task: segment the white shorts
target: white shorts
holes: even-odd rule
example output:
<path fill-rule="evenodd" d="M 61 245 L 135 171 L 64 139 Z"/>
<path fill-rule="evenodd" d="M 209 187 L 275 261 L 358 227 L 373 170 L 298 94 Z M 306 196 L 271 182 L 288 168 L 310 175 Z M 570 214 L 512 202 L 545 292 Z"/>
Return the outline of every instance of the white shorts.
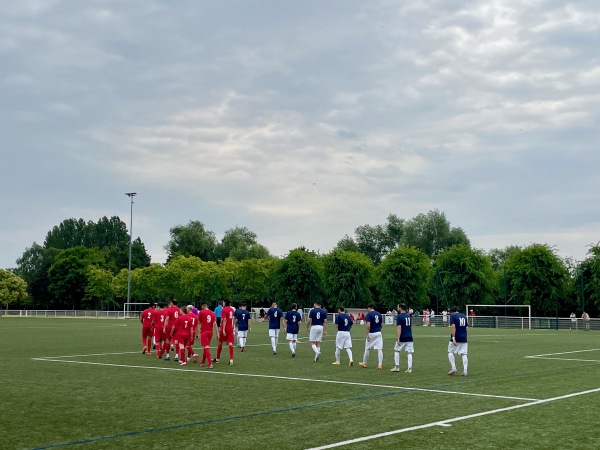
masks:
<path fill-rule="evenodd" d="M 370 333 L 368 334 L 368 338 L 365 342 L 365 349 L 368 350 L 374 349 L 377 350 L 382 350 L 383 348 L 383 340 L 381 332 L 377 332 L 375 333 Z"/>
<path fill-rule="evenodd" d="M 468 349 L 468 343 L 457 343 L 456 347 L 450 340 L 448 347 L 448 353 L 453 353 L 461 355 L 467 355 Z"/>
<path fill-rule="evenodd" d="M 238 338 L 247 338 L 248 332 L 248 330 L 238 330 L 237 334 Z"/>
<path fill-rule="evenodd" d="M 298 334 L 294 334 L 288 333 L 286 335 L 286 340 L 291 341 L 297 341 L 298 339 Z"/>
<path fill-rule="evenodd" d="M 338 331 L 336 335 L 336 348 L 341 349 L 345 349 L 352 348 L 352 343 L 351 336 L 349 331 Z"/>
<path fill-rule="evenodd" d="M 397 342 L 395 345 L 394 350 L 399 352 L 403 350 L 407 353 L 414 353 L 414 342 L 401 342 L 398 344 Z"/>
<path fill-rule="evenodd" d="M 278 338 L 280 330 L 281 329 L 269 329 L 269 337 L 273 337 Z"/>
<path fill-rule="evenodd" d="M 309 340 L 311 342 L 321 342 L 323 334 L 323 326 L 321 325 L 314 325 L 310 327 Z"/>

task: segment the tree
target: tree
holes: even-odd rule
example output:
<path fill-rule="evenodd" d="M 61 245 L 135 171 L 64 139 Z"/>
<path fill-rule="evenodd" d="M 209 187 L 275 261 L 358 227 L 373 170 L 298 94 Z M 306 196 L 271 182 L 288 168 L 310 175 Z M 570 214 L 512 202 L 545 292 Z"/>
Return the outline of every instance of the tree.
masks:
<path fill-rule="evenodd" d="M 580 270 L 583 273 L 578 272 L 574 281 L 575 286 L 575 291 L 579 291 L 583 298 L 580 297 L 580 308 L 589 312 L 595 307 L 596 311 L 600 309 L 600 244 L 596 244 L 591 246 L 587 253 L 587 258 L 581 265 Z"/>
<path fill-rule="evenodd" d="M 518 246 L 508 246 L 503 249 L 491 249 L 488 253 L 494 270 L 498 271 L 506 262 L 513 254 L 523 249 Z"/>
<path fill-rule="evenodd" d="M 374 226 L 364 225 L 356 228 L 355 232 L 356 236 L 355 242 L 358 247 L 359 251 L 369 257 L 374 264 L 379 264 L 383 258 L 390 250 L 390 244 L 387 233 L 384 227 L 380 225 Z"/>
<path fill-rule="evenodd" d="M 402 240 L 403 245 L 416 247 L 422 251 L 432 260 L 443 250 L 455 245 L 460 244 L 470 246 L 470 242 L 462 229 L 458 228 L 451 228 L 449 222 L 446 218 L 445 214 L 434 209 L 426 214 L 420 214 L 405 223 Z"/>
<path fill-rule="evenodd" d="M 216 248 L 216 259 L 221 260 L 225 260 L 228 256 L 238 260 L 248 259 L 252 247 L 257 244 L 257 234 L 244 227 L 236 227 L 226 231 L 221 241 Z"/>
<path fill-rule="evenodd" d="M 27 284 L 22 278 L 15 274 L 4 269 L 0 269 L 0 300 L 7 310 L 9 304 L 22 301 L 27 297 Z"/>
<path fill-rule="evenodd" d="M 214 232 L 207 230 L 203 224 L 199 221 L 191 221 L 186 225 L 180 225 L 170 228 L 170 234 L 171 238 L 165 246 L 168 256 L 168 261 L 177 256 L 195 256 L 205 261 L 214 261 L 217 242 Z"/>
<path fill-rule="evenodd" d="M 360 252 L 359 246 L 358 246 L 352 238 L 347 235 L 346 235 L 341 239 L 339 240 L 334 249 L 335 250 L 347 251 Z"/>
<path fill-rule="evenodd" d="M 564 263 L 547 244 L 533 244 L 513 254 L 506 263 L 509 303 L 531 305 L 533 314 L 556 314 L 561 303 L 565 297 L 568 275 L 567 269 Z"/>
<path fill-rule="evenodd" d="M 50 283 L 48 289 L 53 294 L 57 306 L 62 307 L 70 307 L 73 309 L 77 309 L 81 308 L 85 294 L 85 289 L 87 285 L 87 274 L 90 266 L 93 265 L 100 267 L 105 263 L 101 252 L 97 249 L 90 249 L 80 246 L 63 250 L 56 256 L 53 263 L 48 271 L 48 275 Z"/>
<path fill-rule="evenodd" d="M 436 259 L 429 276 L 430 291 L 435 293 L 436 289 L 443 289 L 448 303 L 444 307 L 455 306 L 462 308 L 467 304 L 490 304 L 495 302 L 493 294 L 496 286 L 496 276 L 492 268 L 490 260 L 483 251 L 474 249 L 467 245 L 462 244 L 453 246 L 442 251 Z M 439 291 L 435 294 L 439 297 Z"/>
<path fill-rule="evenodd" d="M 48 289 L 50 282 L 48 275 L 48 271 L 60 250 L 53 248 L 45 248 L 34 242 L 31 247 L 27 248 L 21 257 L 17 259 L 17 267 L 15 272 L 26 281 L 32 307 L 36 308 L 40 307 L 48 309 L 53 300 L 53 296 Z"/>
<path fill-rule="evenodd" d="M 283 258 L 280 262 L 274 273 L 274 282 L 276 299 L 280 302 L 282 306 L 288 308 L 293 302 L 297 303 L 299 308 L 311 306 L 314 301 L 323 301 L 322 276 L 322 263 L 316 254 L 303 248 L 293 249 L 284 259 Z"/>
<path fill-rule="evenodd" d="M 109 271 L 90 264 L 87 270 L 87 283 L 84 290 L 85 292 L 84 303 L 94 307 L 96 309 L 105 310 L 109 305 L 114 304 L 113 299 L 113 291 L 112 287 L 113 281 L 113 274 Z"/>
<path fill-rule="evenodd" d="M 374 268 L 373 264 L 369 258 L 359 252 L 351 252 L 340 250 L 335 250 L 323 258 L 324 274 L 324 285 L 328 300 L 331 305 L 347 307 L 365 306 L 370 303 L 372 297 L 370 288 L 374 280 Z"/>
<path fill-rule="evenodd" d="M 402 246 L 392 251 L 383 261 L 377 270 L 378 280 L 378 287 L 382 303 L 388 308 L 394 308 L 400 303 L 417 308 L 419 308 L 427 302 L 427 275 L 429 271 L 430 263 L 428 257 L 421 251 L 413 247 Z"/>

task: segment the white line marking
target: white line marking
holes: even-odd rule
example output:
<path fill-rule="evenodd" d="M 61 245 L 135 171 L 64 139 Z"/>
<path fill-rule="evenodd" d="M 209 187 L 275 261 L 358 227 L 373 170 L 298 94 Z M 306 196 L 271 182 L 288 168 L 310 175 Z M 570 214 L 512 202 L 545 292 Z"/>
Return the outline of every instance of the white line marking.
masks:
<path fill-rule="evenodd" d="M 527 356 L 527 358 L 532 358 L 544 356 L 550 356 L 567 354 L 578 353 L 596 351 L 600 351 L 600 349 L 585 349 L 587 350 L 583 350 L 564 352 L 545 354 L 543 354 Z"/>
<path fill-rule="evenodd" d="M 593 360 L 579 359 L 573 358 L 543 357 L 538 357 L 529 356 L 524 358 L 536 359 L 551 360 L 568 361 L 589 362 L 593 362 L 600 363 L 600 360 Z"/>
<path fill-rule="evenodd" d="M 565 399 L 577 396 L 600 392 L 600 388 L 589 390 L 565 395 L 536 401 L 529 403 L 512 406 L 473 414 L 444 420 L 416 426 L 386 432 L 335 443 L 309 449 L 310 450 L 322 450 L 347 445 L 402 433 L 437 426 L 447 426 L 451 423 L 503 412 L 542 404 Z"/>
<path fill-rule="evenodd" d="M 373 387 L 398 390 L 439 393 L 448 394 L 492 398 L 531 402 L 539 399 L 473 393 L 443 390 L 387 385 L 362 383 L 334 380 L 325 380 L 306 378 L 256 374 L 250 374 L 229 372 L 211 371 L 200 371 L 192 369 L 188 369 L 169 367 L 161 367 L 119 364 L 82 361 L 47 358 L 31 358 L 38 361 L 57 362 L 87 365 L 93 365 L 111 367 L 134 368 L 154 370 L 187 371 L 191 371 L 201 374 L 207 373 L 234 376 L 276 379 L 307 382 L 313 382 L 335 384 L 365 387 Z"/>

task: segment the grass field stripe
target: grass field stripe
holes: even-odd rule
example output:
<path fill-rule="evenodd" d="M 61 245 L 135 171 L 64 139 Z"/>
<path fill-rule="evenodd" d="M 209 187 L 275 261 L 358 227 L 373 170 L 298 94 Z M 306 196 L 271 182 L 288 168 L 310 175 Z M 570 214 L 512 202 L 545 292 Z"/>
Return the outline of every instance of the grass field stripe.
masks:
<path fill-rule="evenodd" d="M 158 370 L 181 371 L 205 374 L 216 374 L 234 376 L 276 379 L 295 381 L 313 382 L 344 385 L 364 387 L 372 387 L 388 389 L 413 391 L 418 392 L 426 392 L 479 397 L 488 398 L 494 398 L 527 402 L 538 401 L 538 399 L 496 395 L 472 393 L 434 389 L 409 387 L 392 385 L 385 385 L 334 380 L 325 380 L 306 378 L 256 374 L 250 374 L 231 372 L 227 372 L 199 370 L 175 367 L 161 367 L 119 364 L 57 359 L 43 358 L 31 358 L 34 360 L 40 361 L 70 363 L 73 364 L 92 365 L 114 367 L 148 369 Z"/>
<path fill-rule="evenodd" d="M 569 358 L 549 357 L 532 357 L 530 356 L 525 358 L 534 359 L 554 360 L 563 361 L 570 361 L 587 362 L 591 362 L 600 363 L 600 360 L 591 360 L 583 359 Z"/>
<path fill-rule="evenodd" d="M 535 401 L 530 403 L 521 404 L 473 414 L 458 417 L 405 428 L 376 434 L 339 442 L 322 446 L 311 448 L 307 450 L 321 450 L 343 446 L 394 435 L 407 432 L 438 426 L 447 426 L 452 423 L 504 412 L 561 400 L 583 395 L 600 392 L 600 388 L 593 389 Z"/>

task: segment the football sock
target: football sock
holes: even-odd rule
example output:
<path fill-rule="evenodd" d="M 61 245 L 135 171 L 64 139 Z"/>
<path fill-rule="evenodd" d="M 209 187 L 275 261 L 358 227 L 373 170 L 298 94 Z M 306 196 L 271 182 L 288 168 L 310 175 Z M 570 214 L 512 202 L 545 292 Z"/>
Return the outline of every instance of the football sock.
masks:
<path fill-rule="evenodd" d="M 161 346 L 160 344 L 156 344 L 156 347 L 157 353 L 160 357 L 162 355 L 161 350 Z"/>
<path fill-rule="evenodd" d="M 277 345 L 277 341 L 275 337 L 271 337 L 271 343 L 273 351 L 276 351 Z"/>
<path fill-rule="evenodd" d="M 380 365 L 381 367 L 383 360 L 383 351 L 381 350 L 377 350 L 378 352 L 378 365 Z"/>
<path fill-rule="evenodd" d="M 318 354 L 319 350 L 317 346 L 315 345 L 317 344 L 312 344 L 311 346 L 313 350 L 316 353 L 314 354 Z"/>
<path fill-rule="evenodd" d="M 143 337 L 142 340 L 142 345 L 143 347 L 147 347 L 146 345 L 146 341 Z"/>
<path fill-rule="evenodd" d="M 212 359 L 209 347 L 204 349 L 203 358 L 203 363 L 206 359 L 207 360 L 209 365 L 213 364 L 212 363 Z"/>
<path fill-rule="evenodd" d="M 152 348 L 152 340 L 153 339 L 149 338 L 147 340 L 147 346 L 149 353 Z"/>
<path fill-rule="evenodd" d="M 468 359 L 467 355 L 462 355 L 463 368 L 463 372 L 466 373 L 467 373 L 468 369 Z"/>
<path fill-rule="evenodd" d="M 184 362 L 186 361 L 185 356 L 185 348 L 180 348 L 179 351 L 179 358 L 180 362 Z"/>
<path fill-rule="evenodd" d="M 219 343 L 218 345 L 216 359 L 220 359 L 221 354 L 222 350 L 222 343 Z"/>
<path fill-rule="evenodd" d="M 188 345 L 187 348 L 188 353 L 188 357 L 192 357 L 195 352 L 194 351 L 192 347 L 190 346 L 192 345 Z"/>
<path fill-rule="evenodd" d="M 291 342 L 289 342 L 289 347 L 291 352 L 293 353 L 295 352 L 294 348 L 294 344 Z"/>
<path fill-rule="evenodd" d="M 349 347 L 348 349 L 346 349 L 348 356 L 351 361 L 353 360 L 353 356 L 352 351 Z"/>
<path fill-rule="evenodd" d="M 338 361 L 340 360 L 340 349 L 336 347 L 335 352 L 335 360 Z"/>
<path fill-rule="evenodd" d="M 232 360 L 233 360 L 234 355 L 234 351 L 233 346 L 231 343 L 229 346 L 229 359 Z"/>
<path fill-rule="evenodd" d="M 396 367 L 399 367 L 400 365 L 400 353 L 399 351 L 395 351 L 394 354 L 394 363 Z"/>
<path fill-rule="evenodd" d="M 239 346 L 243 348 L 244 346 L 245 348 L 245 338 L 239 338 L 238 340 Z"/>
<path fill-rule="evenodd" d="M 412 369 L 412 367 L 413 355 L 409 353 L 407 356 L 408 365 L 408 369 Z"/>
<path fill-rule="evenodd" d="M 451 353 L 448 353 L 448 358 L 451 365 L 451 369 L 454 370 L 456 370 L 455 358 L 453 353 L 449 352 Z"/>
<path fill-rule="evenodd" d="M 366 364 L 368 360 L 370 352 L 368 349 L 365 349 L 363 357 L 363 363 Z"/>

